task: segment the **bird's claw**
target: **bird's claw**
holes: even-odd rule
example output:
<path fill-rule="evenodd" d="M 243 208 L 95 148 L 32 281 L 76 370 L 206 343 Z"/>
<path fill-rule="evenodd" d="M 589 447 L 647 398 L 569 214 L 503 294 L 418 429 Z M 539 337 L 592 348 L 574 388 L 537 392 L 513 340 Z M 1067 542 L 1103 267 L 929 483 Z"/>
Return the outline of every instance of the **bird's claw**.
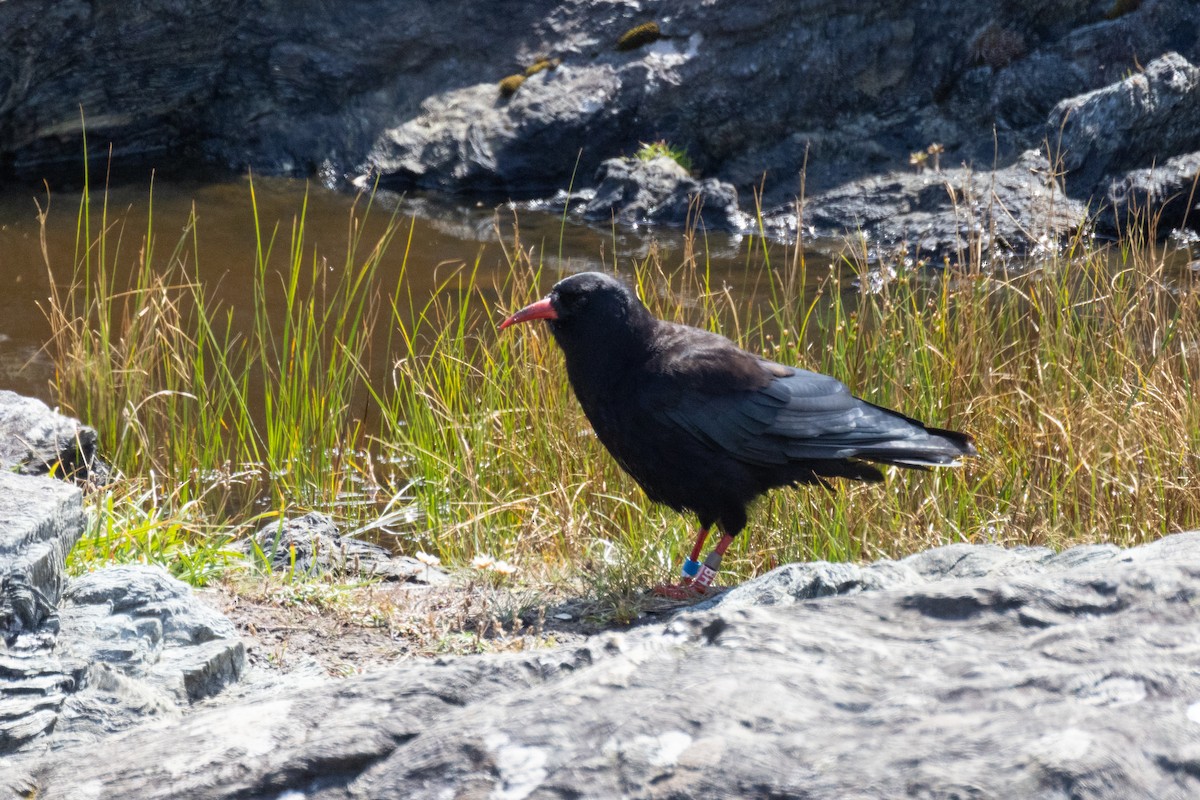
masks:
<path fill-rule="evenodd" d="M 664 584 L 653 587 L 652 592 L 656 595 L 676 600 L 691 600 L 705 595 L 708 591 L 708 587 L 695 583 L 690 579 L 678 584 Z"/>

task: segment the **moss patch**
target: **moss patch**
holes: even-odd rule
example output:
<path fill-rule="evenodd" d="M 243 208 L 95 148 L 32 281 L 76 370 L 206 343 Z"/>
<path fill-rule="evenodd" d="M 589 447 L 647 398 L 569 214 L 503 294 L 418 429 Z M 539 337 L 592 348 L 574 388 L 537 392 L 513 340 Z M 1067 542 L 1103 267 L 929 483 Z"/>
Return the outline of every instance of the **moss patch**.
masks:
<path fill-rule="evenodd" d="M 524 74 L 527 77 L 531 76 L 545 70 L 552 70 L 557 68 L 561 63 L 561 59 L 557 58 L 552 59 L 546 58 L 542 58 L 537 60 L 526 68 Z"/>
<path fill-rule="evenodd" d="M 527 77 L 523 74 L 513 74 L 502 79 L 498 84 L 500 93 L 503 97 L 511 97 L 520 87 L 525 81 Z"/>
<path fill-rule="evenodd" d="M 617 40 L 616 49 L 620 51 L 629 51 L 658 40 L 663 37 L 657 22 L 647 22 L 629 29 Z"/>

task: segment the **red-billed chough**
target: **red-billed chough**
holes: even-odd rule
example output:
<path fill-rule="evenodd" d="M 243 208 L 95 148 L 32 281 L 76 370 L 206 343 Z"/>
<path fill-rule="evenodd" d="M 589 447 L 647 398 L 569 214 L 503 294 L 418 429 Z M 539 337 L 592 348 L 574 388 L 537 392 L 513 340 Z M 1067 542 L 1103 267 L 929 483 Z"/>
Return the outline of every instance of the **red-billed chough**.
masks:
<path fill-rule="evenodd" d="M 929 427 L 916 420 L 852 396 L 846 386 L 832 377 L 768 361 L 738 348 L 724 336 L 654 318 L 630 288 L 611 276 L 589 272 L 568 277 L 555 285 L 547 297 L 518 311 L 501 323 L 500 328 L 543 318 L 563 351 L 570 382 L 600 441 L 654 502 L 697 514 L 701 527 L 689 559 L 684 561 L 682 586 L 663 588 L 674 597 L 708 590 L 730 541 L 747 525 L 746 507 L 754 498 L 777 486 L 818 483 L 833 476 L 877 483 L 883 476 L 870 462 L 914 468 L 957 465 L 959 457 L 976 454 L 968 435 Z M 702 565 L 697 561 L 710 527 L 717 522 L 724 536 Z"/>

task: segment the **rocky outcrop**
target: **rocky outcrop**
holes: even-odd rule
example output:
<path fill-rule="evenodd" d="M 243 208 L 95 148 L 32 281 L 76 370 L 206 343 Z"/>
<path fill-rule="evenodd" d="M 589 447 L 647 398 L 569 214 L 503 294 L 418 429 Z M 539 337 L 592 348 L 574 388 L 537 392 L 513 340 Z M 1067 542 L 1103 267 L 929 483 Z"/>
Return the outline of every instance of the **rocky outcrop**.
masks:
<path fill-rule="evenodd" d="M 48 475 L 103 484 L 108 478 L 109 467 L 97 456 L 97 432 L 77 420 L 52 411 L 40 400 L 22 396 L 7 390 L 0 390 L 0 470 L 12 470 L 25 475 Z"/>
<path fill-rule="evenodd" d="M 681 165 L 668 157 L 658 157 L 647 161 L 631 158 L 611 159 L 602 164 L 596 176 L 597 185 L 584 206 L 582 214 L 588 219 L 634 226 L 647 223 L 679 226 L 694 225 L 699 229 L 742 230 L 749 226 L 749 218 L 739 210 L 737 191 L 732 185 L 712 179 L 698 181 Z"/>
<path fill-rule="evenodd" d="M 498 797 L 769 797 L 1184 798 L 1200 792 L 1194 763 L 1200 725 L 1200 534 L 1191 532 L 1127 551 L 1108 546 L 1082 546 L 1057 555 L 1045 549 L 955 545 L 875 565 L 791 564 L 662 624 L 594 638 L 582 646 L 538 652 L 416 663 L 361 677 L 195 712 L 172 724 L 135 729 L 110 742 L 66 748 L 47 758 L 19 760 L 6 776 L 8 786 L 46 800 L 103 794 L 149 798 L 227 798 L 298 793 L 310 798 L 491 796 Z"/>
<path fill-rule="evenodd" d="M 0 684 L 0 756 L 92 741 L 149 720 L 178 717 L 184 708 L 221 690 L 243 672 L 245 650 L 228 619 L 196 600 L 189 588 L 157 567 L 134 566 L 112 567 L 66 581 L 66 555 L 85 531 L 81 490 L 63 481 L 0 471 Z"/>
<path fill-rule="evenodd" d="M 907 187 L 910 154 L 938 145 L 943 165 L 1011 183 L 1023 174 L 1018 163 L 1030 149 L 1055 156 L 1061 119 L 1071 119 L 1063 135 L 1086 147 L 1065 146 L 1069 195 L 1081 204 L 1103 199 L 1121 211 L 1124 196 L 1153 205 L 1176 194 L 1199 149 L 1188 137 L 1189 64 L 1200 63 L 1200 6 L 1189 0 L 1054 2 L 900 3 L 811 0 L 792 4 L 562 1 L 555 4 L 407 3 L 361 0 L 340 4 L 334 13 L 312 0 L 283 5 L 206 0 L 178 9 L 152 4 L 120 9 L 44 1 L 0 4 L 0 166 L 22 172 L 79 160 L 82 105 L 91 143 L 114 143 L 119 153 L 167 151 L 263 172 L 318 174 L 330 182 L 377 176 L 392 187 L 546 197 L 653 139 L 687 149 L 701 179 L 732 185 L 746 202 L 761 185 L 764 209 L 789 203 L 802 187 L 840 233 L 899 208 L 906 220 L 877 230 L 881 242 L 914 230 L 917 242 L 945 242 L 960 236 L 961 217 L 950 201 L 930 211 L 930 194 Z M 831 218 L 841 196 L 859 194 L 864 204 L 880 190 L 872 182 L 901 191 L 854 216 Z M 623 33 L 653 19 L 658 33 L 618 48 Z M 780 211 L 767 226 L 786 235 L 789 212 Z M 1129 172 L 1163 165 L 1168 173 L 1149 180 Z M 1037 195 L 1047 178 L 1036 175 L 1022 192 Z M 997 245 L 1019 246 L 1019 223 Z M 1037 212 L 1035 205 L 1009 212 L 1019 220 Z M 920 208 L 906 215 L 916 192 Z M 1185 219 L 1173 209 L 1165 222 Z"/>
<path fill-rule="evenodd" d="M 1074 198 L 1102 198 L 1106 207 L 1096 218 L 1104 231 L 1116 233 L 1140 216 L 1143 225 L 1153 213 L 1161 215 L 1159 223 L 1165 231 L 1186 225 L 1189 214 L 1198 214 L 1192 226 L 1200 226 L 1200 192 L 1196 192 L 1200 173 L 1200 70 L 1177 53 L 1168 53 L 1116 84 L 1058 103 L 1047 122 L 1047 139 L 1061 160 L 1067 189 Z"/>

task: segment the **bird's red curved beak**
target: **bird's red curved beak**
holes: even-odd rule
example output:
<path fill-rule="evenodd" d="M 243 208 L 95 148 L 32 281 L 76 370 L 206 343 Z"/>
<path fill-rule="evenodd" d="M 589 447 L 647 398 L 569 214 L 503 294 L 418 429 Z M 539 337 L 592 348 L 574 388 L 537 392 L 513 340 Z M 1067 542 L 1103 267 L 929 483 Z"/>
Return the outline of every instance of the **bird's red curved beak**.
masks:
<path fill-rule="evenodd" d="M 558 319 L 558 315 L 551 302 L 551 298 L 547 297 L 523 308 L 504 320 L 499 326 L 499 330 L 503 330 L 512 325 L 538 319 L 546 319 L 551 320 Z"/>

